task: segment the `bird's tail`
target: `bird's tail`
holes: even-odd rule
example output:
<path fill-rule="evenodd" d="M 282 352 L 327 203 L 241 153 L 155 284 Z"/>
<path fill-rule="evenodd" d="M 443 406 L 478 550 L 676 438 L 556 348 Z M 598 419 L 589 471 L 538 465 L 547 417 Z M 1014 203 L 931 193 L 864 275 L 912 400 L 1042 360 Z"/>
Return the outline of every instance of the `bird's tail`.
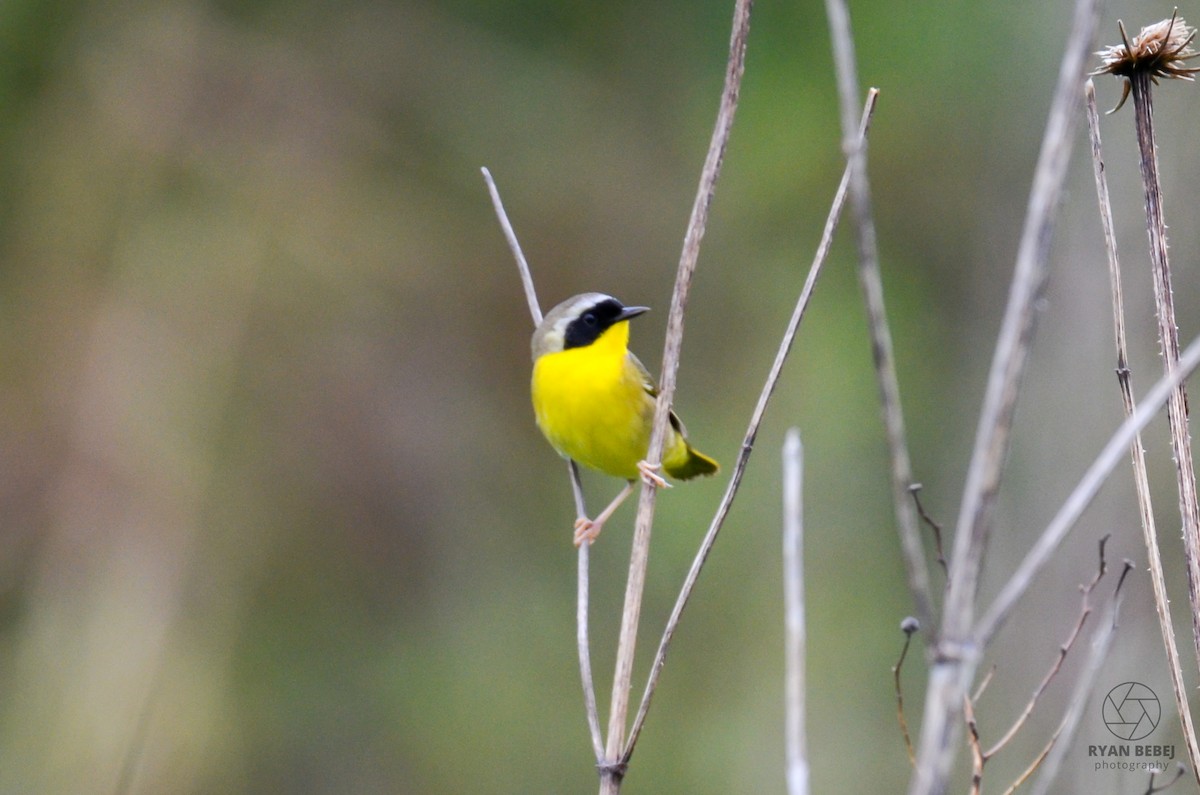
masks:
<path fill-rule="evenodd" d="M 687 456 L 682 462 L 666 468 L 667 474 L 678 480 L 687 480 L 699 476 L 705 476 L 715 474 L 720 469 L 717 461 L 696 450 L 685 441 Z"/>

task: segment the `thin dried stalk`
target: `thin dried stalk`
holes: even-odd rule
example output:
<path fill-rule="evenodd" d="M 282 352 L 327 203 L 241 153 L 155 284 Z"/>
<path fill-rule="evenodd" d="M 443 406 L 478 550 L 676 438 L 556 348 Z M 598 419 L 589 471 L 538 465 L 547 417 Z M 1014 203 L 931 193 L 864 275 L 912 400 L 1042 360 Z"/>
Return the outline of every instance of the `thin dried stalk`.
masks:
<path fill-rule="evenodd" d="M 668 320 L 654 424 L 646 460 L 653 465 L 660 463 L 677 377 L 686 305 L 712 198 L 731 131 L 740 91 L 753 0 L 737 0 L 734 10 L 728 64 L 717 118 L 685 237 L 677 273 Z M 640 493 L 633 538 L 630 566 L 619 638 L 605 756 L 601 767 L 601 794 L 617 795 L 632 747 L 626 747 L 625 733 L 636 641 L 657 489 L 644 483 Z"/>
<path fill-rule="evenodd" d="M 542 314 L 528 263 L 524 255 L 512 226 L 505 211 L 500 195 L 490 172 L 487 168 L 483 167 L 481 171 L 485 179 L 493 205 L 503 232 L 516 261 L 535 328 L 543 319 Z"/>
<path fill-rule="evenodd" d="M 1074 646 L 1085 624 L 1093 609 L 1090 600 L 1091 594 L 1107 570 L 1105 547 L 1110 536 L 1106 535 L 1101 540 L 1099 546 L 1099 566 L 1095 577 L 1087 584 L 1081 587 L 1082 595 L 1080 613 L 1066 641 L 1060 645 L 1058 655 L 1019 715 L 1007 731 L 993 746 L 983 753 L 984 761 L 988 760 L 1006 746 L 1024 725 L 1035 708 L 1042 695 L 1059 672 L 1066 658 Z"/>
<path fill-rule="evenodd" d="M 908 724 L 905 716 L 903 690 L 901 680 L 901 672 L 912 640 L 912 636 L 919 628 L 919 622 L 912 616 L 905 618 L 901 623 L 901 629 L 905 635 L 905 641 L 898 659 L 892 669 L 894 690 L 896 696 L 897 718 L 901 731 L 910 765 L 915 765 L 915 756 Z"/>
<path fill-rule="evenodd" d="M 1034 770 L 1040 769 L 1041 773 L 1032 790 L 1032 795 L 1045 795 L 1050 791 L 1086 707 L 1093 685 L 1101 667 L 1106 660 L 1116 629 L 1122 595 L 1122 587 L 1129 572 L 1133 568 L 1132 562 L 1126 561 L 1105 615 L 1104 623 L 1093 640 L 1092 649 L 1080 674 L 1063 719 L 1056 730 L 1048 747 L 1006 794 L 1010 793 L 1023 783 Z"/>
<path fill-rule="evenodd" d="M 919 517 L 930 529 L 933 536 L 935 557 L 944 574 L 948 576 L 948 566 L 944 554 L 942 538 L 942 528 L 939 522 L 933 519 L 924 508 L 920 498 L 920 492 L 924 485 L 920 483 L 914 483 L 908 489 Z"/>
<path fill-rule="evenodd" d="M 662 635 L 637 715 L 634 721 L 624 759 L 627 763 L 646 718 L 672 638 L 703 567 L 722 527 L 738 491 L 762 421 L 807 308 L 817 281 L 828 255 L 847 195 L 850 169 L 848 164 L 832 203 L 823 233 L 807 277 L 749 422 L 728 484 L 704 538 L 690 568 Z M 868 94 L 860 130 L 866 136 L 878 93 L 873 91 Z"/>
<path fill-rule="evenodd" d="M 844 151 L 851 166 L 850 196 L 855 217 L 856 240 L 859 258 L 858 274 L 866 308 L 874 364 L 889 452 L 893 503 L 910 592 L 918 619 L 927 632 L 936 635 L 929 575 L 915 510 L 909 496 L 914 481 L 908 447 L 891 335 L 886 313 L 867 168 L 866 139 L 858 133 L 859 91 L 849 13 L 844 0 L 826 0 L 838 83 Z"/>
<path fill-rule="evenodd" d="M 1178 364 L 1179 342 L 1173 302 L 1164 210 L 1156 152 L 1153 122 L 1152 75 L 1139 70 L 1130 79 L 1134 103 L 1152 268 L 1159 331 L 1165 372 L 1169 372 Z M 1183 528 L 1185 558 L 1187 566 L 1189 599 L 1192 608 L 1193 636 L 1197 658 L 1200 663 L 1200 497 L 1198 497 L 1189 430 L 1187 396 L 1184 386 L 1181 382 L 1168 403 L 1168 416 L 1179 491 L 1179 507 Z"/>
<path fill-rule="evenodd" d="M 1073 142 L 1087 49 L 1095 30 L 1099 3 L 1094 0 L 1077 2 L 1075 21 L 1065 52 L 1054 102 L 1052 106 L 1025 219 L 1012 286 L 991 370 L 960 512 L 950 569 L 951 577 L 946 614 L 946 633 L 949 638 L 961 637 L 970 626 L 979 573 L 991 524 L 991 515 L 1007 453 L 1014 409 L 1034 330 L 1036 301 L 1043 291 L 1051 235 Z"/>
<path fill-rule="evenodd" d="M 578 544 L 577 561 L 577 645 L 586 716 L 597 765 L 602 761 L 604 751 L 602 730 L 600 726 L 590 658 L 589 623 L 589 543 Z M 583 518 L 587 516 L 577 462 L 569 459 L 568 466 L 576 508 L 577 518 Z"/>
<path fill-rule="evenodd" d="M 970 647 L 981 648 L 987 645 L 1007 620 L 1016 604 L 1027 590 L 1036 575 L 1049 560 L 1091 502 L 1138 434 L 1166 404 L 1176 385 L 1189 376 L 1200 364 L 1200 338 L 1196 338 L 1182 353 L 1178 367 L 1155 383 L 1139 403 L 1132 414 L 1122 423 L 1093 461 L 1084 475 L 980 620 L 969 643 Z"/>
<path fill-rule="evenodd" d="M 972 701 L 964 697 L 963 709 L 964 713 L 964 719 L 968 732 L 967 742 L 971 757 L 971 764 L 972 770 L 971 783 L 969 791 L 970 795 L 981 795 L 983 771 L 986 760 L 983 755 L 977 723 L 974 712 L 974 706 Z"/>
<path fill-rule="evenodd" d="M 965 702 L 965 713 L 970 734 L 968 739 L 972 754 L 972 792 L 977 793 L 981 790 L 984 769 L 988 761 L 1007 745 L 1024 726 L 1047 688 L 1060 671 L 1064 661 L 1075 645 L 1089 616 L 1093 610 L 1090 600 L 1091 594 L 1107 570 L 1105 547 L 1110 536 L 1106 535 L 1099 543 L 1099 566 L 1096 574 L 1090 582 L 1080 588 L 1082 594 L 1080 613 L 1066 641 L 1060 645 L 1058 654 L 1021 712 L 1002 737 L 987 750 L 983 750 L 974 715 L 974 704 L 978 700 L 969 698 Z M 1022 781 L 1029 776 L 1053 746 L 1057 736 L 1056 731 L 1038 757 L 1021 778 Z"/>
<path fill-rule="evenodd" d="M 1100 50 L 1101 66 L 1092 74 L 1110 74 L 1123 78 L 1123 96 L 1114 113 L 1132 92 L 1135 108 L 1135 129 L 1138 143 L 1159 335 L 1165 371 L 1171 372 L 1179 357 L 1179 344 L 1172 293 L 1165 218 L 1153 123 L 1153 86 L 1161 78 L 1192 82 L 1200 68 L 1187 66 L 1186 62 L 1199 56 L 1190 46 L 1197 33 L 1179 17 L 1177 8 L 1172 17 L 1145 27 L 1132 40 L 1127 36 L 1123 23 L 1118 23 L 1123 43 Z M 1172 448 L 1176 469 L 1196 655 L 1200 664 L 1200 498 L 1197 491 L 1188 424 L 1188 407 L 1185 386 L 1180 383 L 1168 406 Z"/>
<path fill-rule="evenodd" d="M 1177 763 L 1175 774 L 1171 780 L 1162 785 L 1156 785 L 1157 772 L 1152 770 L 1149 774 L 1149 779 L 1147 788 L 1142 795 L 1155 795 L 1170 788 L 1181 778 L 1187 773 L 1187 767 L 1181 763 Z"/>
<path fill-rule="evenodd" d="M 786 685 L 785 689 L 787 782 L 789 795 L 809 795 L 809 769 L 806 746 L 805 721 L 805 656 L 806 645 L 803 549 L 803 449 L 798 429 L 792 428 L 786 434 L 783 451 L 784 515 L 783 532 L 784 592 L 786 639 Z"/>
<path fill-rule="evenodd" d="M 1173 691 L 1192 771 L 1200 771 L 1200 745 L 1197 741 L 1173 627 L 1155 524 L 1144 450 L 1139 433 L 1130 446 L 1135 486 L 1156 609 L 1171 677 Z M 1116 371 L 1126 417 L 1130 416 L 1136 407 L 1127 356 L 1122 281 L 1110 201 L 1103 159 L 1097 107 L 1093 81 L 1089 79 L 1085 87 L 1087 115 L 1096 187 L 1108 261 L 1113 307 L 1114 329 L 1117 358 Z"/>
<path fill-rule="evenodd" d="M 916 771 L 908 792 L 913 795 L 944 792 L 958 745 L 962 704 L 978 665 L 979 649 L 970 647 L 979 577 L 1008 446 L 1016 400 L 1034 329 L 1036 301 L 1043 291 L 1050 240 L 1073 143 L 1087 55 L 1098 21 L 1100 0 L 1077 0 L 1072 28 L 1066 44 L 1022 232 L 1010 294 L 995 351 L 957 523 L 941 632 L 935 643 Z"/>
<path fill-rule="evenodd" d="M 975 690 L 970 697 L 971 701 L 977 703 L 987 689 L 996 673 L 996 666 L 992 665 L 981 679 Z"/>
<path fill-rule="evenodd" d="M 589 561 L 588 544 L 579 544 L 578 548 L 577 627 L 577 643 L 586 715 L 594 750 L 598 765 L 603 758 L 603 740 L 599 723 L 598 711 L 590 662 L 590 646 L 588 636 L 588 625 Z M 497 187 L 488 169 L 484 166 L 481 170 L 487 185 L 497 217 L 516 262 L 535 328 L 543 318 L 530 269 L 504 207 Z M 586 517 L 587 513 L 577 464 L 572 460 L 568 462 L 568 471 L 578 518 Z"/>

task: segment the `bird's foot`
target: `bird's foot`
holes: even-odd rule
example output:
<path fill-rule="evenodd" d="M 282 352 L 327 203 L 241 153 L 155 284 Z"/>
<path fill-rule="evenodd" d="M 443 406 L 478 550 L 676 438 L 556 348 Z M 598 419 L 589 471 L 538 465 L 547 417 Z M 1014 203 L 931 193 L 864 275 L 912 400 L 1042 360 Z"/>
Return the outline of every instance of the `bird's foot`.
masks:
<path fill-rule="evenodd" d="M 651 486 L 659 488 L 670 488 L 671 486 L 658 472 L 661 468 L 661 464 L 652 464 L 647 461 L 643 460 L 638 462 L 637 467 L 644 483 Z"/>
<path fill-rule="evenodd" d="M 629 481 L 606 508 L 592 520 L 583 515 L 576 519 L 574 541 L 576 547 L 581 546 L 586 541 L 589 545 L 595 541 L 605 523 L 632 492 L 633 488 L 633 481 Z"/>
<path fill-rule="evenodd" d="M 585 543 L 592 544 L 598 536 L 603 526 L 603 522 L 594 522 L 586 517 L 579 517 L 574 524 L 574 545 L 578 547 Z"/>

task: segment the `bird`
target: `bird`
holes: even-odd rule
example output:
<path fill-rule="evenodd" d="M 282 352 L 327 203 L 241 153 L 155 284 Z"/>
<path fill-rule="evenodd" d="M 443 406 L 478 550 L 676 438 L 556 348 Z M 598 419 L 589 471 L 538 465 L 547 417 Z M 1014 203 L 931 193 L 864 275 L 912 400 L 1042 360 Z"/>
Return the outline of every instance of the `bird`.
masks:
<path fill-rule="evenodd" d="M 533 362 L 531 389 L 536 424 L 559 455 L 603 473 L 627 480 L 625 487 L 595 519 L 580 516 L 575 523 L 574 545 L 594 542 L 605 523 L 632 491 L 637 478 L 661 488 L 669 485 L 647 460 L 658 389 L 647 369 L 629 349 L 630 320 L 650 310 L 644 306 L 626 306 L 610 295 L 591 291 L 572 297 L 554 307 L 535 329 L 530 343 Z M 669 413 L 670 431 L 663 448 L 661 468 L 670 477 L 681 481 L 718 472 L 718 462 L 692 447 L 683 424 L 673 410 Z"/>

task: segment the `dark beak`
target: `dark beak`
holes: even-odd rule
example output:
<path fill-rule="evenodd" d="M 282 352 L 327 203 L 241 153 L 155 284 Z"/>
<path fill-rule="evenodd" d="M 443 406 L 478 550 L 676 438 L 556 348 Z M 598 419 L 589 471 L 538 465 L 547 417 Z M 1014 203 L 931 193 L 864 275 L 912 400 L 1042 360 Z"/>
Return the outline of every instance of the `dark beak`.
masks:
<path fill-rule="evenodd" d="M 650 307 L 634 306 L 632 307 L 624 307 L 618 317 L 618 321 L 628 320 L 650 311 Z"/>

